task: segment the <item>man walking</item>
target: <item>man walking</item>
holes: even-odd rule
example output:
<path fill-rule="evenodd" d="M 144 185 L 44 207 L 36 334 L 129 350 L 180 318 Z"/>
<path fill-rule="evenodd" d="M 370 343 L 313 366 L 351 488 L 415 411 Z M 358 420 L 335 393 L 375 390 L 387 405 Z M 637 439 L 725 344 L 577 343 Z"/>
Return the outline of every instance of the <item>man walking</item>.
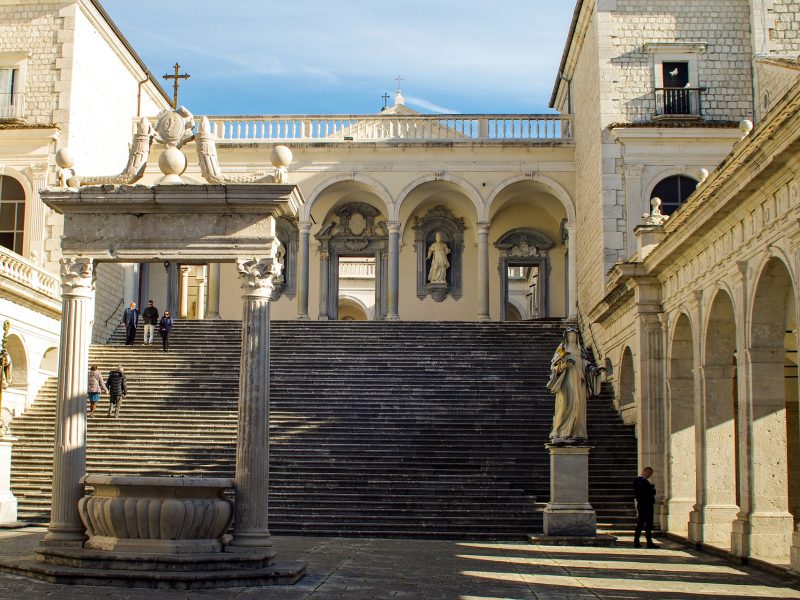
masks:
<path fill-rule="evenodd" d="M 122 366 L 119 366 L 117 369 L 110 371 L 106 385 L 110 395 L 110 402 L 107 416 L 111 416 L 113 408 L 114 414 L 114 418 L 118 418 L 122 400 L 127 395 L 127 380 Z"/>
<path fill-rule="evenodd" d="M 143 310 L 144 332 L 144 345 L 148 346 L 153 344 L 154 330 L 159 321 L 159 313 L 152 300 L 148 300 L 148 306 Z"/>
<path fill-rule="evenodd" d="M 125 324 L 126 332 L 126 345 L 133 345 L 139 318 L 139 312 L 136 308 L 136 302 L 131 302 L 128 308 L 125 309 L 123 315 L 123 323 Z"/>
<path fill-rule="evenodd" d="M 640 547 L 640 537 L 643 529 L 644 530 L 648 548 L 655 548 L 659 547 L 652 541 L 652 533 L 654 517 L 654 509 L 656 488 L 649 480 L 653 473 L 652 467 L 645 467 L 642 472 L 634 481 L 634 490 L 637 508 L 637 523 L 634 536 L 634 547 Z"/>

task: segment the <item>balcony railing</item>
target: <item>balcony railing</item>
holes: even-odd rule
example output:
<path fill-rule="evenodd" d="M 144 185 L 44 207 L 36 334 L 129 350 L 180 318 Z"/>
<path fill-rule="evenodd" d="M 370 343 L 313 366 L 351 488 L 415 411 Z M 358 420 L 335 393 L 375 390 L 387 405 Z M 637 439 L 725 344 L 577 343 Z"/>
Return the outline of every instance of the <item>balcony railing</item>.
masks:
<path fill-rule="evenodd" d="M 9 93 L 0 93 L 0 120 L 6 120 L 10 119 L 15 120 L 22 120 L 25 116 L 25 101 L 24 94 L 20 93 L 11 94 Z"/>
<path fill-rule="evenodd" d="M 266 116 L 222 116 L 208 117 L 219 142 L 314 142 L 318 143 L 333 142 L 418 141 L 447 141 L 458 143 L 497 141 L 572 142 L 572 117 L 568 115 L 484 115 L 353 115 L 314 116 L 310 115 Z"/>
<path fill-rule="evenodd" d="M 694 117 L 698 118 L 702 116 L 701 101 L 701 95 L 705 88 L 656 88 L 654 91 L 655 96 L 656 118 L 683 117 Z"/>
<path fill-rule="evenodd" d="M 54 300 L 61 301 L 59 280 L 37 265 L 3 247 L 0 247 L 0 285 L 4 278 L 19 284 L 30 290 L 40 293 Z"/>
<path fill-rule="evenodd" d="M 339 275 L 340 279 L 375 279 L 375 265 L 374 261 L 345 260 L 339 260 Z"/>

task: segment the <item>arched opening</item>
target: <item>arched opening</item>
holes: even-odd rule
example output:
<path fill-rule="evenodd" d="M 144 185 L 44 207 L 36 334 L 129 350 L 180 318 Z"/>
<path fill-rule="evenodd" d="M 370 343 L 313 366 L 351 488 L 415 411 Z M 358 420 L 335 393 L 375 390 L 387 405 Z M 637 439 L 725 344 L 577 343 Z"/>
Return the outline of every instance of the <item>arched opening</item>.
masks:
<path fill-rule="evenodd" d="M 506 320 L 511 321 L 519 321 L 524 320 L 520 311 L 512 302 L 508 302 L 506 310 Z"/>
<path fill-rule="evenodd" d="M 796 309 L 792 280 L 783 262 L 772 258 L 764 268 L 758 280 L 752 306 L 749 356 L 752 378 L 748 430 L 752 436 L 747 445 L 752 454 L 749 497 L 749 543 L 750 555 L 764 560 L 784 562 L 788 561 L 794 524 L 791 514 L 797 514 L 800 497 L 800 486 L 798 482 L 798 439 Z"/>
<path fill-rule="evenodd" d="M 28 367 L 27 354 L 21 338 L 17 335 L 11 334 L 6 339 L 6 348 L 12 361 L 13 369 L 12 382 L 9 388 L 26 390 L 29 382 L 28 375 Z"/>
<path fill-rule="evenodd" d="M 674 175 L 661 180 L 653 189 L 649 198 L 657 197 L 662 200 L 661 210 L 663 214 L 670 215 L 680 207 L 695 190 L 698 184 L 696 180 L 684 175 Z"/>
<path fill-rule="evenodd" d="M 369 315 L 367 309 L 358 301 L 350 298 L 340 297 L 338 311 L 338 320 L 345 321 L 365 321 L 369 320 Z"/>
<path fill-rule="evenodd" d="M 726 292 L 720 291 L 713 300 L 705 330 L 703 373 L 704 394 L 702 411 L 703 417 L 700 446 L 702 450 L 698 455 L 696 489 L 697 503 L 690 517 L 690 539 L 725 549 L 731 548 L 732 525 L 739 511 L 739 492 L 738 479 L 739 449 L 737 441 L 739 400 L 737 390 L 736 363 L 736 326 L 732 300 Z"/>
<path fill-rule="evenodd" d="M 14 178 L 6 175 L 0 175 L 0 245 L 16 253 L 21 255 L 23 251 L 25 205 L 25 193 L 21 183 Z"/>
<path fill-rule="evenodd" d="M 669 362 L 668 388 L 669 398 L 669 493 L 667 521 L 668 531 L 683 536 L 687 536 L 689 515 L 696 500 L 696 476 L 694 370 L 694 351 L 693 336 L 690 321 L 684 313 L 678 317 L 673 334 Z"/>
<path fill-rule="evenodd" d="M 626 423 L 630 423 L 635 422 L 636 389 L 635 382 L 635 373 L 633 355 L 630 347 L 626 347 L 623 352 L 622 360 L 620 364 L 617 391 L 617 401 L 618 409 L 623 418 Z"/>
<path fill-rule="evenodd" d="M 57 374 L 58 362 L 58 348 L 54 347 L 51 347 L 44 353 L 39 366 L 40 371 L 44 374 L 49 375 L 53 375 Z"/>

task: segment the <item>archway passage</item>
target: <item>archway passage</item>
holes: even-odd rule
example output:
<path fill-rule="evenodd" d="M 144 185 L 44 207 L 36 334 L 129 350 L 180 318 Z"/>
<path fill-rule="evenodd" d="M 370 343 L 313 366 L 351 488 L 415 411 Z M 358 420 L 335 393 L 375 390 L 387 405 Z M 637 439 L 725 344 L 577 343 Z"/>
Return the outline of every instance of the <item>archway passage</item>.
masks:
<path fill-rule="evenodd" d="M 370 320 L 376 304 L 375 256 L 338 256 L 338 320 Z"/>
<path fill-rule="evenodd" d="M 619 370 L 617 390 L 618 394 L 617 400 L 618 408 L 623 419 L 627 423 L 635 422 L 636 410 L 636 393 L 635 372 L 632 352 L 630 347 L 626 347 L 623 354 Z"/>
<path fill-rule="evenodd" d="M 696 503 L 690 516 L 689 535 L 690 539 L 724 549 L 730 549 L 733 522 L 739 512 L 738 483 L 738 423 L 739 405 L 736 374 L 736 327 L 732 300 L 726 292 L 720 291 L 713 300 L 705 330 L 705 359 L 703 364 L 704 394 L 696 422 L 702 425 L 696 435 L 697 460 Z"/>
<path fill-rule="evenodd" d="M 692 329 L 688 317 L 682 313 L 678 318 L 674 328 L 670 352 L 668 381 L 669 403 L 669 499 L 667 505 L 667 527 L 669 532 L 684 536 L 688 535 L 689 514 L 696 500 L 695 412 L 694 377 L 694 349 Z"/>
<path fill-rule="evenodd" d="M 790 509 L 798 510 L 798 462 L 796 452 L 798 445 L 797 419 L 796 310 L 792 280 L 783 262 L 772 258 L 765 266 L 758 280 L 752 307 L 749 356 L 751 384 L 748 430 L 753 437 L 748 442 L 748 479 L 746 487 L 747 524 L 742 527 L 741 547 L 749 550 L 748 555 L 770 561 L 787 562 L 794 525 Z"/>
<path fill-rule="evenodd" d="M 355 299 L 343 297 L 339 297 L 338 320 L 343 321 L 365 321 L 369 320 L 369 314 L 363 305 Z"/>

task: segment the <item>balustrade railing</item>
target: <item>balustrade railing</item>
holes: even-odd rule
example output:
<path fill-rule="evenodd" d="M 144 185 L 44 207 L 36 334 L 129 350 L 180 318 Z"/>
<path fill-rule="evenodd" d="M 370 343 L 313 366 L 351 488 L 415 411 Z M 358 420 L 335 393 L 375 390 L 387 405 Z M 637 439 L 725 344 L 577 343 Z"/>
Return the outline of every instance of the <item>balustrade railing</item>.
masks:
<path fill-rule="evenodd" d="M 344 142 L 404 140 L 413 141 L 431 141 L 444 140 L 454 142 L 497 141 L 542 141 L 555 142 L 572 141 L 572 117 L 568 115 L 507 115 L 338 115 L 324 116 L 300 115 L 270 116 L 218 116 L 208 117 L 219 142 L 301 142 L 306 141 L 323 142 Z"/>
<path fill-rule="evenodd" d="M 0 119 L 22 119 L 25 115 L 25 101 L 24 94 L 20 93 L 0 93 Z"/>
<path fill-rule="evenodd" d="M 339 277 L 342 279 L 375 279 L 375 266 L 374 262 L 355 261 L 339 260 Z"/>
<path fill-rule="evenodd" d="M 55 300 L 60 300 L 60 283 L 58 279 L 39 266 L 5 248 L 0 247 L 0 285 L 3 278 L 13 281 L 26 287 L 31 290 L 41 293 Z"/>
<path fill-rule="evenodd" d="M 667 117 L 694 116 L 698 117 L 702 115 L 701 98 L 704 88 L 657 88 L 653 91 L 655 95 L 656 117 Z"/>

